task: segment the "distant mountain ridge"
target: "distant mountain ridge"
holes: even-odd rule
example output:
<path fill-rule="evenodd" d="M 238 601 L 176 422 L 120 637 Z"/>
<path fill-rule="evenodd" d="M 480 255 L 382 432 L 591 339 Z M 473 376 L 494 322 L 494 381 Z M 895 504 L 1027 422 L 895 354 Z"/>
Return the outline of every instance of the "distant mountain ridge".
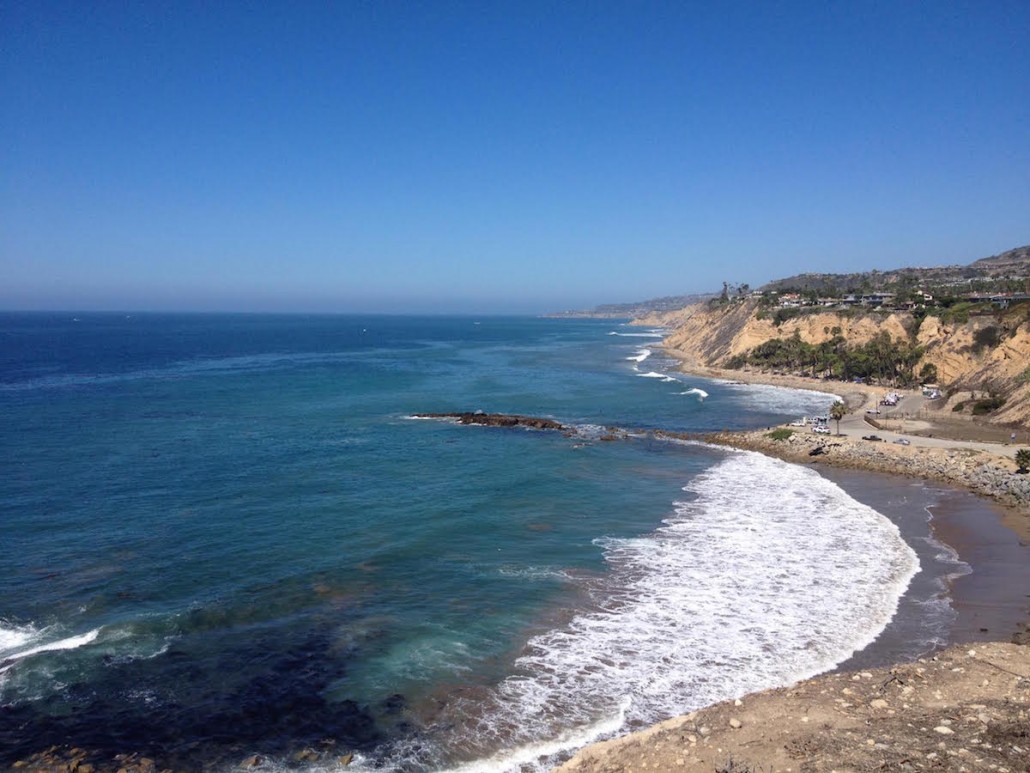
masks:
<path fill-rule="evenodd" d="M 828 295 L 841 295 L 849 293 L 869 293 L 901 288 L 956 286 L 977 282 L 1000 283 L 1009 282 L 1030 283 L 1030 244 L 1012 249 L 1000 254 L 979 259 L 965 266 L 911 267 L 881 271 L 877 270 L 849 273 L 803 273 L 770 282 L 760 287 L 756 292 L 812 291 Z M 719 293 L 695 293 L 683 295 L 667 296 L 637 302 L 604 304 L 591 309 L 563 311 L 547 315 L 553 317 L 633 318 L 637 319 L 678 310 L 716 297 Z M 733 289 L 746 292 L 746 284 Z"/>
<path fill-rule="evenodd" d="M 841 294 L 851 292 L 877 292 L 900 286 L 922 286 L 959 285 L 977 281 L 1030 280 L 1030 245 L 1012 249 L 998 255 L 983 258 L 964 266 L 955 265 L 935 267 L 911 267 L 882 271 L 876 270 L 843 274 L 831 273 L 805 273 L 772 281 L 758 289 L 763 292 L 795 290 L 800 291 L 813 291 L 829 294 Z"/>
<path fill-rule="evenodd" d="M 585 318 L 637 318 L 654 314 L 664 313 L 677 310 L 712 298 L 715 294 L 696 294 L 669 296 L 631 303 L 615 304 L 605 304 L 597 306 L 592 309 L 580 310 L 570 310 L 547 315 L 552 317 Z"/>

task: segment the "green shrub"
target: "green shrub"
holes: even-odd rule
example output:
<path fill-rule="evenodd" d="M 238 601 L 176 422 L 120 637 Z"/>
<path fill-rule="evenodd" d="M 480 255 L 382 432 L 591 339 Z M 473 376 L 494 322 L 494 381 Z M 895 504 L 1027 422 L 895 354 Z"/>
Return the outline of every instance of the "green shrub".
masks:
<path fill-rule="evenodd" d="M 974 404 L 972 410 L 972 415 L 984 415 L 995 411 L 1004 405 L 1006 399 L 999 397 L 992 397 L 978 400 Z"/>
<path fill-rule="evenodd" d="M 767 434 L 768 437 L 775 441 L 781 441 L 786 440 L 794 434 L 794 431 L 788 428 L 779 428 Z"/>
<path fill-rule="evenodd" d="M 953 412 L 959 412 L 964 409 L 966 405 L 966 401 L 960 401 L 953 406 Z"/>
<path fill-rule="evenodd" d="M 940 318 L 943 323 L 948 323 L 963 324 L 969 321 L 969 313 L 975 304 L 968 302 L 958 302 L 946 309 L 941 310 Z"/>
<path fill-rule="evenodd" d="M 1030 382 L 1030 365 L 1016 378 L 1021 383 L 1026 383 Z"/>
<path fill-rule="evenodd" d="M 775 311 L 772 317 L 773 324 L 777 327 L 787 320 L 801 316 L 803 312 L 798 308 L 794 308 L 786 307 L 784 308 L 780 308 Z"/>
<path fill-rule="evenodd" d="M 1002 337 L 1000 329 L 995 326 L 989 326 L 976 331 L 973 337 L 974 340 L 973 347 L 974 352 L 978 353 L 984 349 L 992 349 L 996 347 L 1001 343 Z"/>

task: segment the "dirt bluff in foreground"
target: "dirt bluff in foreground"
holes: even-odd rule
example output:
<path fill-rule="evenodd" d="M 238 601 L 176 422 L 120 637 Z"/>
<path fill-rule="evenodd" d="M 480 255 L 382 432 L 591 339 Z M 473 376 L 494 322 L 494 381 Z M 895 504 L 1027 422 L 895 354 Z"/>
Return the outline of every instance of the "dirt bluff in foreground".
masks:
<path fill-rule="evenodd" d="M 728 701 L 665 722 L 645 731 L 588 747 L 558 769 L 558 773 L 621 773 L 631 771 L 832 771 L 995 771 L 1013 773 L 1030 769 L 1030 647 L 1013 644 L 991 643 L 968 648 L 959 647 L 914 663 L 856 673 L 833 673 L 783 688 L 749 695 L 738 701 Z"/>

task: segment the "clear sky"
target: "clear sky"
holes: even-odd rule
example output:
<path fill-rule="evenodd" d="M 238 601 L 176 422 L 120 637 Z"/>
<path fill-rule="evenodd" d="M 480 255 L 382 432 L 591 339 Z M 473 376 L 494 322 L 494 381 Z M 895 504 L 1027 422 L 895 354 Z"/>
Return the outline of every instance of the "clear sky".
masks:
<path fill-rule="evenodd" d="M 721 288 L 722 281 L 758 283 L 803 271 L 847 271 L 968 262 L 1030 241 L 1030 1 L 849 2 L 532 2 L 345 0 L 338 2 L 60 2 L 0 0 L 0 309 L 52 309 L 538 312 Z"/>

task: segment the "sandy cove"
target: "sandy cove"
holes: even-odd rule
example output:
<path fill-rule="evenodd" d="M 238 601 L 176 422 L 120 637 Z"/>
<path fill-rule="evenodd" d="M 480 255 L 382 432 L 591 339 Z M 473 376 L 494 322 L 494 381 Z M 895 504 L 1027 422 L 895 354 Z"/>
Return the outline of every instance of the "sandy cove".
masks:
<path fill-rule="evenodd" d="M 628 773 L 632 771 L 674 771 L 728 773 L 909 770 L 988 771 L 1011 773 L 1030 770 L 1030 645 L 1030 625 L 1010 643 L 995 642 L 956 646 L 915 662 L 858 672 L 835 672 L 715 705 L 626 736 L 586 747 L 558 769 L 562 773 Z M 1030 545 L 1030 475 L 1017 475 L 1011 447 L 976 442 L 910 437 L 908 445 L 862 440 L 863 433 L 894 439 L 900 436 L 866 425 L 863 411 L 876 404 L 876 392 L 860 385 L 770 374 L 720 370 L 684 363 L 683 372 L 708 378 L 829 392 L 844 398 L 852 415 L 841 422 L 842 436 L 815 434 L 810 427 L 794 428 L 791 437 L 777 441 L 768 436 L 771 430 L 711 433 L 702 439 L 715 444 L 763 453 L 795 463 L 818 464 L 929 479 L 968 489 L 1005 505 L 1003 523 Z"/>

